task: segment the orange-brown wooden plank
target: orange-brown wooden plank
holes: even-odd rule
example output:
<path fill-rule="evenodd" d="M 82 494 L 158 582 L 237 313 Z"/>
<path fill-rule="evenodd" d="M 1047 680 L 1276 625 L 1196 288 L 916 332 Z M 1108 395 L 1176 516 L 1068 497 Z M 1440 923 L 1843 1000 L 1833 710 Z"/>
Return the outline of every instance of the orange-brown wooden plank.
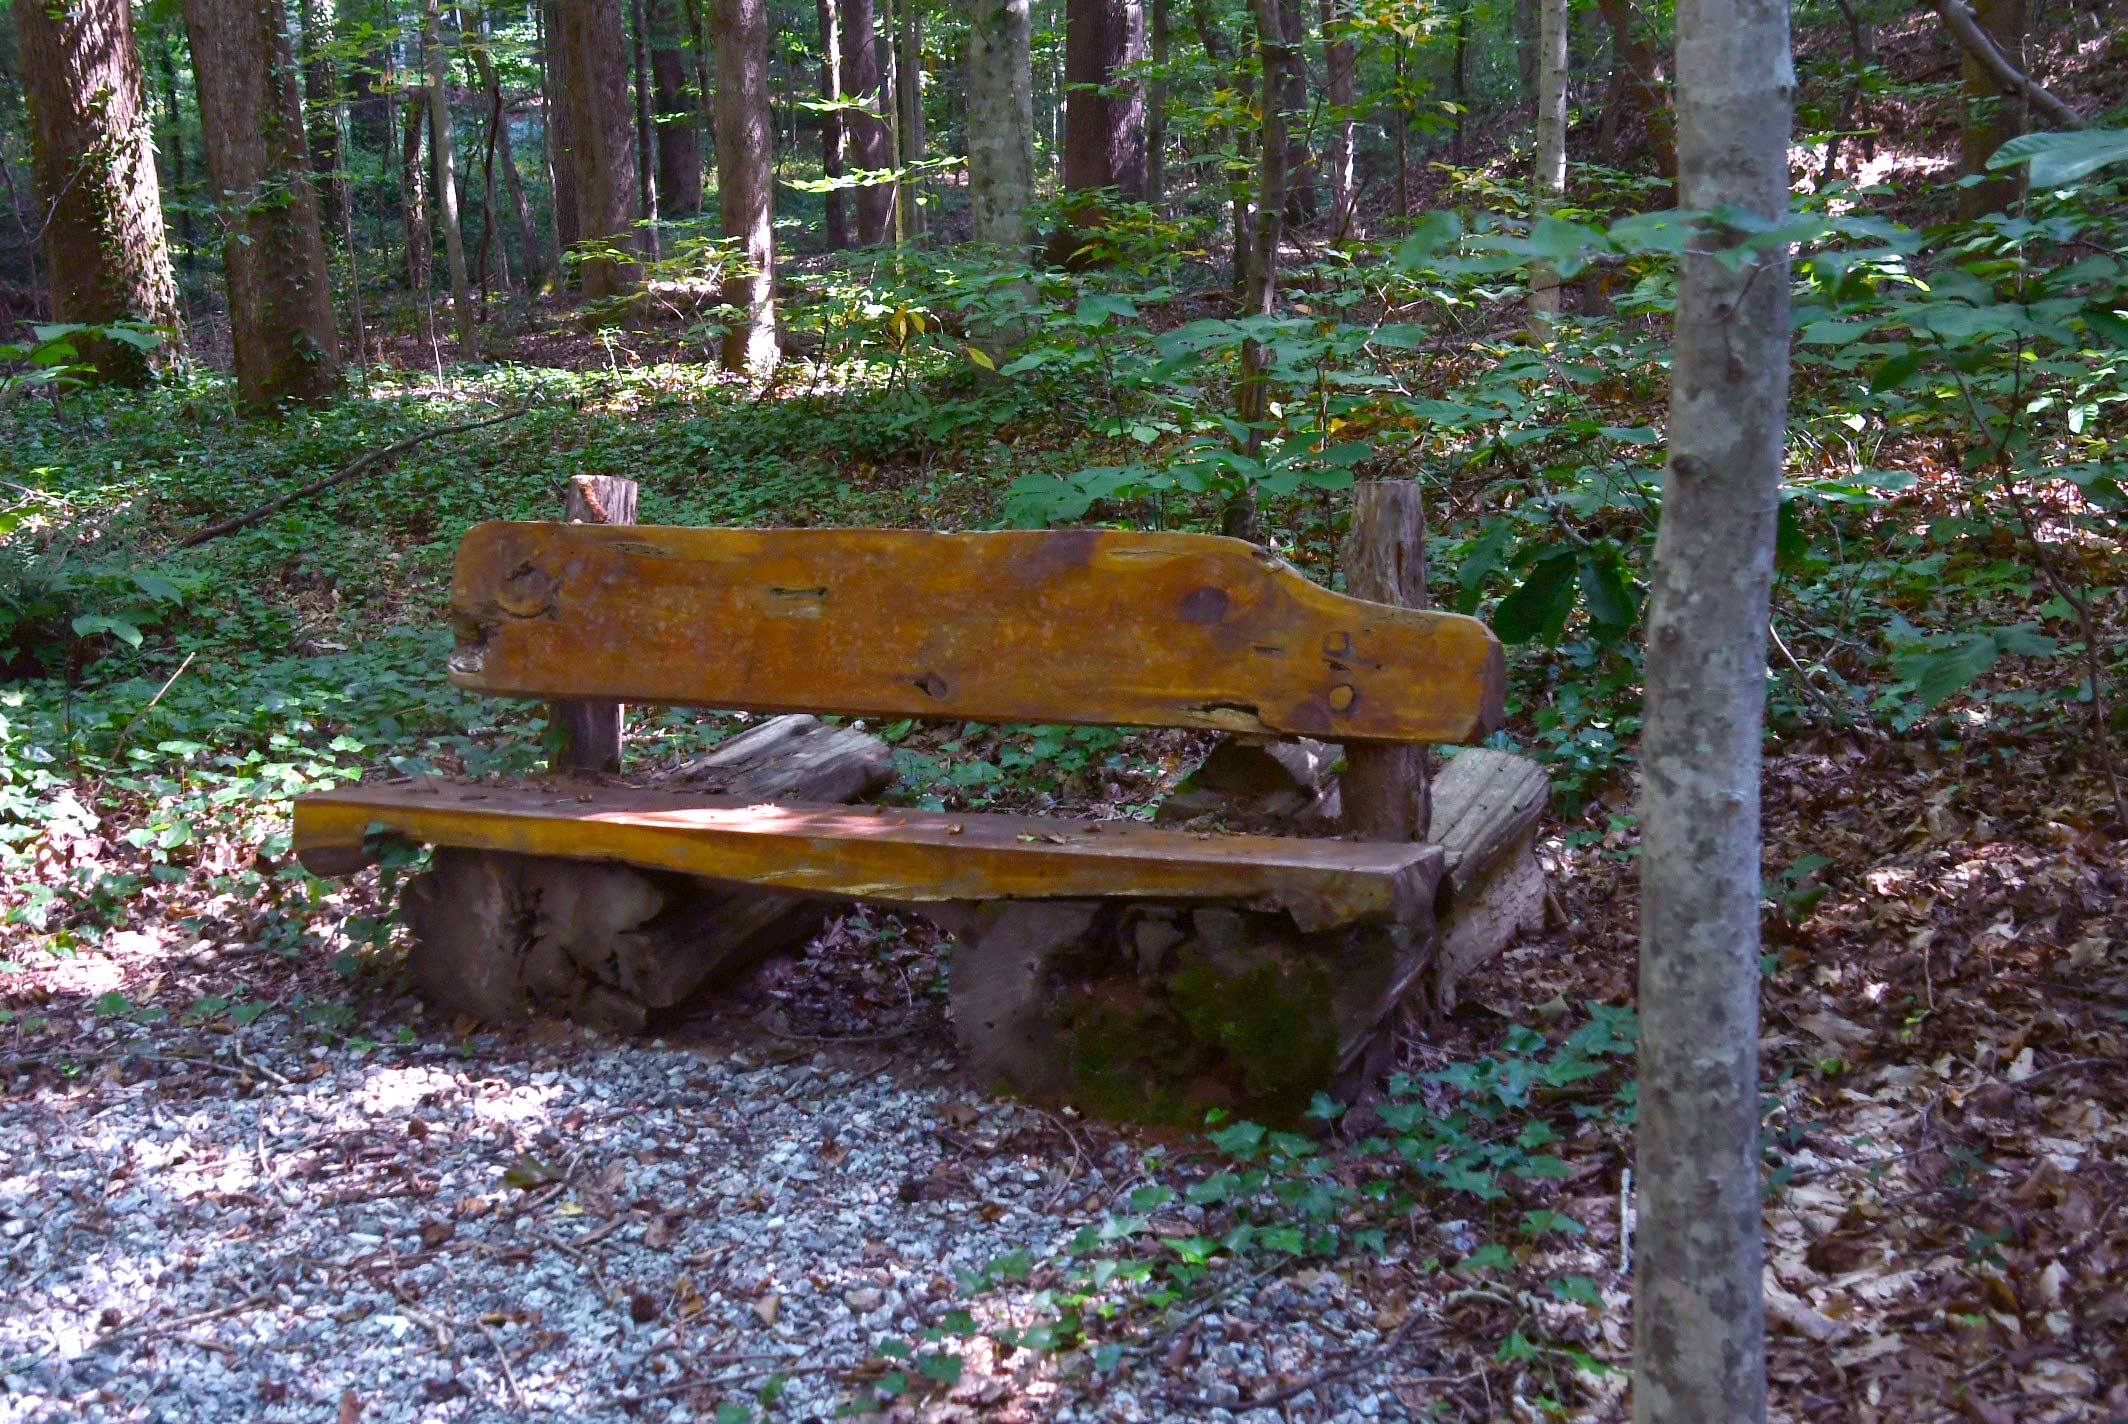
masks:
<path fill-rule="evenodd" d="M 490 522 L 470 530 L 459 549 L 451 605 L 460 641 L 449 666 L 459 686 L 500 694 L 704 705 L 737 710 L 1194 727 L 1353 741 L 1471 742 L 1500 720 L 1504 668 L 1498 643 L 1478 619 L 1346 599 L 1242 541 L 1207 536 L 1087 530 L 950 534 L 897 530 L 752 530 Z"/>
<path fill-rule="evenodd" d="M 1427 915 L 1442 862 L 1437 846 L 1183 832 L 1130 823 L 831 805 L 749 803 L 745 800 L 559 782 L 523 788 L 423 780 L 356 787 L 299 797 L 295 805 L 295 847 L 306 864 L 320 873 L 346 873 L 362 863 L 365 834 L 375 826 L 427 844 L 548 856 L 608 860 L 793 891 L 900 902 L 1099 897 L 1218 900 L 1289 911 L 1306 930 L 1378 917 Z"/>

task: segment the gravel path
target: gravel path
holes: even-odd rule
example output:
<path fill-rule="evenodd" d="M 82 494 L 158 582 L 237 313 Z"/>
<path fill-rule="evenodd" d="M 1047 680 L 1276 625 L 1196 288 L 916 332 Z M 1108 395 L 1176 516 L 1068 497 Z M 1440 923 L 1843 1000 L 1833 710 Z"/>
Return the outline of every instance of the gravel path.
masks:
<path fill-rule="evenodd" d="M 321 1046 L 297 1032 L 218 1034 L 177 1026 L 112 1023 L 66 1045 L 0 1058 L 0 1421 L 622 1420 L 720 1418 L 780 1370 L 790 1379 L 767 1418 L 828 1419 L 857 1386 L 882 1339 L 909 1339 L 959 1304 L 954 1276 L 1015 1250 L 1050 1252 L 1141 1182 L 1141 1144 L 1028 1108 L 971 1096 L 933 1031 L 875 1044 L 615 1042 L 557 1032 L 531 1041 Z M 1219 1401 L 1375 1348 L 1383 1335 L 1331 1271 L 1253 1281 L 1155 1357 L 1106 1386 L 1056 1378 L 1046 1355 L 972 1347 L 961 1384 L 924 1404 L 922 1418 L 1090 1419 L 1235 1418 L 1228 1410 L 1174 1402 L 1176 1390 Z M 1398 1395 L 1363 1370 L 1300 1400 L 1318 1421 L 1405 1417 Z M 989 1327 L 1024 1302 L 1027 1291 L 984 1295 L 976 1314 Z"/>

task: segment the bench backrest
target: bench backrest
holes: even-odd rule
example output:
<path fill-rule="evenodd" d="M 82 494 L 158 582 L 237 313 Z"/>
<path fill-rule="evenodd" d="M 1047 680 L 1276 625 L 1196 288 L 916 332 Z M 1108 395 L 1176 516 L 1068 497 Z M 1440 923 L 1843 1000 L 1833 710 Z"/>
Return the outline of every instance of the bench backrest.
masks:
<path fill-rule="evenodd" d="M 1459 615 L 1396 608 L 1336 595 L 1244 541 L 1209 536 L 1085 530 L 976 533 L 841 529 L 765 530 L 495 522 L 472 528 L 457 551 L 451 610 L 458 637 L 450 674 L 459 686 L 503 695 L 603 698 L 751 711 L 1204 728 L 1345 741 L 1471 742 L 1500 721 L 1504 676 L 1501 649 L 1482 621 Z"/>

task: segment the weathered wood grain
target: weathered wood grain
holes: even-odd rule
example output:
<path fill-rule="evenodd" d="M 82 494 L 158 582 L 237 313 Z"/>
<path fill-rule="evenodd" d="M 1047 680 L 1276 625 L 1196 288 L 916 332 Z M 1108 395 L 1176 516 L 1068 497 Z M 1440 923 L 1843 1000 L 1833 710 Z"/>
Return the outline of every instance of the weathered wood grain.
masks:
<path fill-rule="evenodd" d="M 598 697 L 748 710 L 1189 727 L 1362 742 L 1469 742 L 1499 723 L 1504 675 L 1500 646 L 1478 619 L 1391 607 L 1336 595 L 1247 544 L 1218 537 L 1088 530 L 957 534 L 888 530 L 744 530 L 490 522 L 469 531 L 459 549 L 451 608 L 460 643 L 450 659 L 453 681 L 475 691 L 535 697 Z"/>
<path fill-rule="evenodd" d="M 1435 1006 L 1444 1012 L 1454 1004 L 1459 980 L 1469 969 L 1507 948 L 1519 935 L 1542 927 L 1545 902 L 1545 875 L 1535 853 L 1536 826 L 1549 797 L 1549 779 L 1543 768 L 1526 758 L 1491 748 L 1466 748 L 1451 759 L 1434 782 L 1435 838 L 1447 857 L 1448 868 L 1439 925 L 1439 946 L 1433 962 Z"/>
<path fill-rule="evenodd" d="M 1423 487 L 1414 479 L 1364 481 L 1355 487 L 1352 526 L 1343 553 L 1347 589 L 1356 597 L 1418 610 L 1428 607 Z M 1431 812 L 1427 754 L 1424 748 L 1356 743 L 1347 748 L 1347 767 L 1342 784 L 1342 806 L 1348 830 L 1363 839 L 1420 840 L 1427 837 Z"/>
<path fill-rule="evenodd" d="M 625 704 L 609 699 L 562 698 L 550 704 L 549 718 L 560 730 L 560 739 L 551 764 L 556 771 L 616 774 L 620 771 Z M 572 478 L 565 497 L 565 518 L 568 522 L 630 526 L 635 525 L 638 489 L 635 480 L 609 475 L 577 475 Z M 614 609 L 609 616 L 625 617 L 625 609 Z"/>
<path fill-rule="evenodd" d="M 305 864 L 321 874 L 346 873 L 363 863 L 365 835 L 374 827 L 431 845 L 610 861 L 792 892 L 905 903 L 1072 897 L 1213 900 L 1287 912 L 1306 931 L 1389 917 L 1424 922 L 1443 863 L 1438 847 L 1169 831 L 1133 823 L 748 801 L 568 783 L 502 788 L 426 780 L 341 789 L 302 797 L 295 804 L 295 845 Z"/>

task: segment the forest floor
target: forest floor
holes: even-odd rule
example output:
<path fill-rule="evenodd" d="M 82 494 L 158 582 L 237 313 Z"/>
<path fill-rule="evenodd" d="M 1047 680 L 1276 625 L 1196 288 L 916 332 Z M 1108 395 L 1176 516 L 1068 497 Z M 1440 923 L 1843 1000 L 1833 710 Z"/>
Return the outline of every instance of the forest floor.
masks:
<path fill-rule="evenodd" d="M 1636 930 L 1630 732 L 1616 760 L 1573 772 L 1573 809 L 1545 829 L 1561 916 L 1473 978 L 1452 1018 L 1410 1024 L 1402 1063 L 1443 1119 L 1489 1090 L 1477 1147 L 1549 1140 L 1559 1169 L 1421 1193 L 1416 1209 L 1379 1219 L 1353 1188 L 1338 1249 L 1207 1249 L 1236 1138 L 1107 1126 L 979 1095 L 954 1063 L 937 936 L 865 911 L 647 1041 L 621 1042 L 550 1024 L 504 1034 L 436 1020 L 407 995 L 377 873 L 328 886 L 285 862 L 288 794 L 378 768 L 519 771 L 538 761 L 538 730 L 443 683 L 440 582 L 456 535 L 476 517 L 551 515 L 567 474 L 606 470 L 642 478 L 644 521 L 981 525 L 1027 462 L 1071 460 L 1073 439 L 1034 398 L 992 393 L 977 432 L 927 440 L 907 402 L 839 403 L 801 385 L 766 401 L 667 367 L 597 376 L 501 367 L 463 385 L 352 398 L 266 435 L 183 389 L 80 416 L 18 414 L 11 443 L 55 508 L 91 527 L 75 590 L 152 571 L 175 581 L 139 655 L 81 634 L 0 701 L 11 817 L 39 807 L 0 933 L 0 1420 L 822 1419 L 867 1392 L 896 1417 L 1091 1420 L 1623 1419 L 1630 1332 L 1630 1088 L 1607 1059 L 1588 1091 L 1508 1092 L 1497 1084 L 1633 999 Z M 1771 1361 L 1777 1419 L 2030 1423 L 2128 1418 L 2128 852 L 2105 825 L 2104 792 L 2079 720 L 2042 716 L 2011 726 L 1788 719 L 1768 741 L 1765 1029 Z M 1186 771 L 1173 743 L 1113 733 L 970 729 L 903 742 L 904 795 L 1131 814 Z M 523 401 L 531 417 L 419 455 L 179 561 L 169 541 L 415 427 Z M 632 727 L 638 767 L 700 747 L 731 723 L 661 713 Z M 1378 1165 L 1347 1147 L 1261 1165 L 1311 1190 L 1375 1181 Z M 1104 1295 L 1077 1272 L 1098 1257 L 1115 1282 L 1154 1262 L 1172 1295 Z M 1527 682 L 1513 736 L 1537 741 Z M 1572 678 L 1534 656 L 1516 677 Z"/>

